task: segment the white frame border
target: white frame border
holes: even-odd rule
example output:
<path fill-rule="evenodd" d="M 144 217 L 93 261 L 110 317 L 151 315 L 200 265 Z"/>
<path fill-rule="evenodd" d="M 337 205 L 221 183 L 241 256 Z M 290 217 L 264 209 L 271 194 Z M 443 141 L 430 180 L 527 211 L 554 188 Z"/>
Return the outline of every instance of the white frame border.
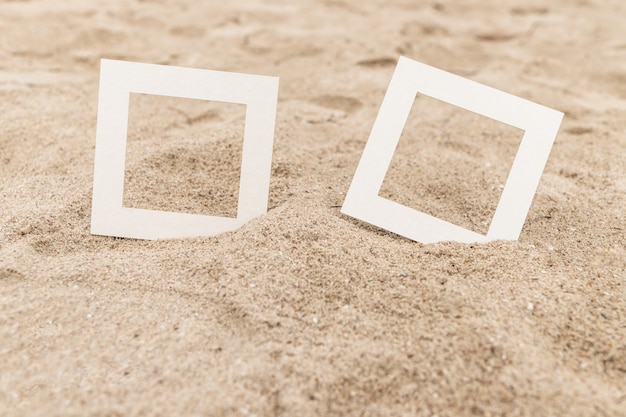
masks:
<path fill-rule="evenodd" d="M 266 213 L 270 179 L 279 79 L 274 77 L 149 64 L 110 60 L 102 60 L 100 78 L 91 223 L 91 234 L 142 239 L 157 239 L 210 236 L 237 229 L 250 220 Z M 237 217 L 232 218 L 123 207 L 123 196 L 129 101 L 130 92 L 137 93 L 245 104 L 246 110 Z"/>
<path fill-rule="evenodd" d="M 341 210 L 345 214 L 421 243 L 431 243 L 443 241 L 456 241 L 465 243 L 486 242 L 496 240 L 517 240 L 520 234 L 563 117 L 563 113 L 410 59 L 400 57 L 381 107 Z M 487 234 L 480 234 L 386 199 L 378 195 L 417 93 L 423 94 L 512 126 L 525 131 Z"/>

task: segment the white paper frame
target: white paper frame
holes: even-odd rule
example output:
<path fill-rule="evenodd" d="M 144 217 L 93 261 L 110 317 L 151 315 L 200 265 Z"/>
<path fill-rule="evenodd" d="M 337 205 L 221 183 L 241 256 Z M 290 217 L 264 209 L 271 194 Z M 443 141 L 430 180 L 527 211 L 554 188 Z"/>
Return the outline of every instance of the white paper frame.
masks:
<path fill-rule="evenodd" d="M 421 243 L 431 243 L 443 241 L 454 241 L 468 243 L 518 239 L 563 117 L 563 113 L 401 56 L 396 68 L 341 210 L 345 214 Z M 525 131 L 487 234 L 483 235 L 389 200 L 378 195 L 415 99 L 418 93 L 423 94 L 498 121 Z"/>
<path fill-rule="evenodd" d="M 110 60 L 102 60 L 100 78 L 91 223 L 91 234 L 142 239 L 156 239 L 210 236 L 237 229 L 250 220 L 266 213 L 270 179 L 279 79 L 274 77 Z M 136 93 L 215 101 L 246 105 L 246 110 L 238 202 L 237 217 L 231 218 L 123 207 L 123 197 L 129 101 L 130 93 Z"/>

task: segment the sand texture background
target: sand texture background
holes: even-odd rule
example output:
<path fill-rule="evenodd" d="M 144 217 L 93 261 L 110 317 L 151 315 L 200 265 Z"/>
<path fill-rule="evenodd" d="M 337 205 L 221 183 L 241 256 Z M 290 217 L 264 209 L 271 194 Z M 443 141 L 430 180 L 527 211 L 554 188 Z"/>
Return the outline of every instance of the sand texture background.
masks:
<path fill-rule="evenodd" d="M 626 197 L 626 4 L 621 0 L 344 1 L 340 0 L 136 1 L 2 0 L 0 4 L 0 416 L 626 416 Z M 115 59 L 280 76 L 280 91 L 268 213 L 234 232 L 210 238 L 146 241 L 90 236 L 89 229 L 100 58 Z M 400 54 L 566 112 L 565 117 L 519 241 L 472 245 L 448 243 L 421 245 L 342 215 L 339 211 Z M 243 111 L 242 107 L 132 95 L 124 203 L 128 206 L 227 215 L 235 209 Z M 487 228 L 520 136 L 516 130 L 420 96 L 380 194 L 481 232 Z"/>

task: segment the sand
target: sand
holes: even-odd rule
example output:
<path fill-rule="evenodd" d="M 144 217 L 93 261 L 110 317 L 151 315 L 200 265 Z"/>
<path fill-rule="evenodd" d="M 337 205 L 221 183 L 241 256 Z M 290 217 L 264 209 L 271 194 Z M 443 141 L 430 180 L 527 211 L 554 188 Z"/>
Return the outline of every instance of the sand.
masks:
<path fill-rule="evenodd" d="M 285 1 L 6 1 L 0 4 L 0 416 L 626 416 L 626 157 L 626 5 L 622 0 L 536 1 Z M 100 58 L 106 58 L 279 76 L 281 81 L 268 213 L 233 232 L 210 238 L 145 241 L 89 235 Z M 342 215 L 339 210 L 400 54 L 563 111 L 566 115 L 518 242 L 419 244 Z M 236 204 L 240 133 L 244 115 L 239 107 L 172 102 L 152 97 L 132 98 L 125 200 L 127 206 L 228 215 Z M 488 225 L 519 140 L 519 132 L 467 112 L 418 99 L 381 194 L 480 232 Z"/>

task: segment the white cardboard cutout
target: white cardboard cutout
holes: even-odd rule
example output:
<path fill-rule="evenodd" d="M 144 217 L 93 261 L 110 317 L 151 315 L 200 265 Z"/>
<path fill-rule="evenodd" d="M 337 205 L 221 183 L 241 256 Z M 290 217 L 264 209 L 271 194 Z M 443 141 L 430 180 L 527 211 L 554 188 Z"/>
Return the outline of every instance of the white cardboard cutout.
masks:
<path fill-rule="evenodd" d="M 91 224 L 91 234 L 143 239 L 155 239 L 210 236 L 237 229 L 250 220 L 266 213 L 269 188 L 279 78 L 273 77 L 109 60 L 102 60 L 100 80 Z M 241 166 L 237 218 L 230 218 L 123 207 L 123 196 L 129 101 L 130 93 L 137 93 L 217 101 L 247 105 Z"/>
<path fill-rule="evenodd" d="M 563 117 L 562 113 L 478 83 L 404 57 L 400 58 L 341 210 L 345 214 L 422 243 L 432 243 L 442 241 L 456 241 L 465 243 L 484 242 L 501 239 L 506 240 L 517 240 L 521 231 Z M 525 131 L 487 235 L 477 233 L 389 200 L 378 195 L 417 93 L 423 94 L 512 126 Z"/>

